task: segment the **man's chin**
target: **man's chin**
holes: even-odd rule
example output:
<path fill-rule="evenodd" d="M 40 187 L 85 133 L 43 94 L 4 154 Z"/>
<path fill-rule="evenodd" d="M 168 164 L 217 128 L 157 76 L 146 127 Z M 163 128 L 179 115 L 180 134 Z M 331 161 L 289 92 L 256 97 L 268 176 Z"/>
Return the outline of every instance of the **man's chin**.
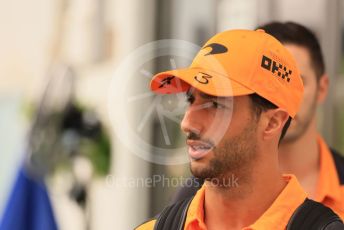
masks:
<path fill-rule="evenodd" d="M 190 168 L 192 175 L 196 177 L 197 178 L 203 179 L 203 180 L 207 179 L 211 178 L 210 179 L 214 177 L 214 173 L 210 170 L 204 162 L 195 161 L 190 163 Z"/>

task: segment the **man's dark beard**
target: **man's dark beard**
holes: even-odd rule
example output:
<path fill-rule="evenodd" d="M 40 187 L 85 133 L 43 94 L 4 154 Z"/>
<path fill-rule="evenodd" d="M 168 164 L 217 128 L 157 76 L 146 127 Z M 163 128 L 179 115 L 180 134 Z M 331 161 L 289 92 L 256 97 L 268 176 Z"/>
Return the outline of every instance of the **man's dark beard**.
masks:
<path fill-rule="evenodd" d="M 210 180 L 217 179 L 217 181 L 226 180 L 226 178 L 230 178 L 234 175 L 238 177 L 240 174 L 240 177 L 248 173 L 252 166 L 251 167 L 252 162 L 256 159 L 256 139 L 255 135 L 257 126 L 256 121 L 253 120 L 240 134 L 230 140 L 226 140 L 221 148 L 215 147 L 213 150 L 214 156 L 205 168 L 194 168 L 190 164 L 191 171 L 194 176 L 204 180 Z"/>

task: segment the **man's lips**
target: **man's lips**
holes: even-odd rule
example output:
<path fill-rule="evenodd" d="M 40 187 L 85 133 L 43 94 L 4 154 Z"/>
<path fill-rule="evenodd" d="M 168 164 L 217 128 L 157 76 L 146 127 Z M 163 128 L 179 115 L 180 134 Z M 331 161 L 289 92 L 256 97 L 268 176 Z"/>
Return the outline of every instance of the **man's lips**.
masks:
<path fill-rule="evenodd" d="M 213 145 L 209 144 L 209 143 L 197 140 L 187 140 L 187 142 L 186 142 L 189 148 L 188 149 L 189 156 L 193 159 L 199 159 L 203 157 L 209 153 L 213 148 Z"/>

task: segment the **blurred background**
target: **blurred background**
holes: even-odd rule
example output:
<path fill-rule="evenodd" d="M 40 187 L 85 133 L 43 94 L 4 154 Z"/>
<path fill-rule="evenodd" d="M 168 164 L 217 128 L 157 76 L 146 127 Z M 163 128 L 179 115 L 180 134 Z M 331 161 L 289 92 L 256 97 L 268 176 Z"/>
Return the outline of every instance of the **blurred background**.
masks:
<path fill-rule="evenodd" d="M 275 20 L 298 22 L 312 29 L 321 42 L 331 85 L 326 102 L 319 112 L 319 127 L 329 145 L 344 153 L 344 16 L 344 5 L 342 0 L 133 0 L 47 0 L 25 1 L 0 1 L 0 194 L 0 221 L 8 224 L 11 220 L 25 227 L 20 229 L 130 229 L 159 212 L 169 201 L 177 186 L 166 186 L 162 183 L 144 187 L 143 179 L 160 175 L 160 182 L 167 178 L 176 178 L 189 175 L 188 166 L 183 157 L 185 153 L 183 138 L 178 130 L 178 119 L 169 118 L 163 124 L 159 113 L 147 112 L 155 102 L 148 89 L 149 79 L 153 73 L 173 67 L 183 67 L 189 64 L 194 51 L 217 32 L 230 29 L 253 29 L 259 25 Z M 160 44 L 172 44 L 163 52 L 150 47 L 137 52 L 143 45 L 162 39 L 175 39 Z M 190 55 L 173 53 L 173 45 L 176 40 L 190 48 Z M 176 102 L 175 98 L 163 98 L 159 102 L 166 111 Z M 46 219 L 45 224 L 35 228 L 35 218 Z M 142 54 L 148 49 L 150 53 L 147 57 Z M 117 69 L 131 70 L 127 74 Z M 170 155 L 160 156 L 166 150 Z M 126 59 L 134 55 L 134 60 Z M 130 134 L 126 129 L 134 130 Z M 130 137 L 135 131 L 135 138 Z"/>

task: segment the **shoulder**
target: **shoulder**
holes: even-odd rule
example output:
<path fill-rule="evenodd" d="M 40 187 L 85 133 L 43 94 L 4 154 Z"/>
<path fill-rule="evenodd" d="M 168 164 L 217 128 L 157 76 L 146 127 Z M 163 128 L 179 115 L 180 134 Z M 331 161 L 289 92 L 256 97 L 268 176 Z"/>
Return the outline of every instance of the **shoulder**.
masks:
<path fill-rule="evenodd" d="M 149 220 L 147 221 L 135 228 L 135 230 L 153 230 L 154 228 L 154 224 L 155 226 L 156 219 L 151 219 L 153 220 Z"/>
<path fill-rule="evenodd" d="M 337 221 L 335 222 L 334 222 L 330 224 L 325 227 L 325 230 L 340 230 L 344 229 L 344 224 L 341 222 Z"/>

